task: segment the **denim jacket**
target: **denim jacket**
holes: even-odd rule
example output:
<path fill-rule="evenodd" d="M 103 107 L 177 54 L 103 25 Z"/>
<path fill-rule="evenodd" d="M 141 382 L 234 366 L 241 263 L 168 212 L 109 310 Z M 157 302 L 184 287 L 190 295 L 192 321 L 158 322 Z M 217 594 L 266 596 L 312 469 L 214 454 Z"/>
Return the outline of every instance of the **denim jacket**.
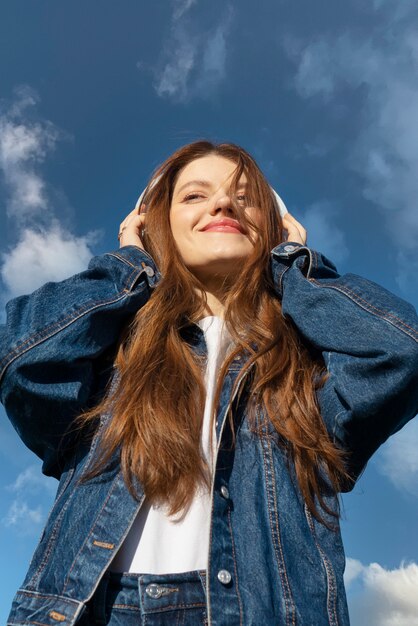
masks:
<path fill-rule="evenodd" d="M 78 440 L 70 430 L 76 415 L 100 399 L 112 376 L 115 347 L 124 327 L 147 301 L 160 277 L 152 259 L 136 246 L 127 246 L 93 258 L 87 270 L 60 283 L 48 283 L 30 295 L 16 298 L 7 304 L 7 323 L 0 327 L 0 393 L 8 415 L 24 443 L 43 459 L 43 473 L 60 479 L 57 494 L 26 576 L 14 599 L 7 625 L 70 626 L 76 624 L 135 519 L 144 497 L 134 500 L 125 486 L 117 454 L 101 475 L 83 483 L 79 479 L 93 459 L 102 427 L 111 416 L 103 416 L 91 439 Z M 282 624 L 286 626 L 347 626 L 349 622 L 343 579 L 345 560 L 340 532 L 316 521 L 305 505 L 291 466 L 261 406 L 256 414 L 267 437 L 256 436 L 250 431 L 245 407 L 249 376 L 241 376 L 242 360 L 234 360 L 225 378 L 218 408 L 216 470 L 213 477 L 211 529 L 207 577 L 208 624 L 218 626 Z M 414 307 L 372 282 L 351 274 L 340 276 L 331 262 L 308 247 L 289 242 L 280 244 L 271 252 L 271 270 L 284 315 L 291 319 L 306 342 L 321 352 L 330 376 L 317 396 L 330 438 L 350 453 L 350 470 L 355 480 L 378 447 L 418 412 L 418 320 Z M 199 326 L 191 325 L 183 340 L 202 353 L 207 349 Z M 227 414 L 231 409 L 237 438 L 231 446 L 231 431 Z M 326 502 L 334 508 L 338 498 L 330 493 Z M 239 377 L 238 394 L 230 395 L 235 379 Z"/>

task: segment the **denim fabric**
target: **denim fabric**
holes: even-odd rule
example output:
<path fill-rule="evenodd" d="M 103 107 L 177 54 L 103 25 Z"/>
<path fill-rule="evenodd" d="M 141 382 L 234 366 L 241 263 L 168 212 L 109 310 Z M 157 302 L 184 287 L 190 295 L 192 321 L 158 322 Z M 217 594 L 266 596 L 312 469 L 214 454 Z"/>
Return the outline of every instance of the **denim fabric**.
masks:
<path fill-rule="evenodd" d="M 48 283 L 34 293 L 8 302 L 6 324 L 0 327 L 0 398 L 11 421 L 26 445 L 43 459 L 43 472 L 60 480 L 56 497 L 24 581 L 15 597 L 8 621 L 8 626 L 74 626 L 83 614 L 129 530 L 145 498 L 141 486 L 137 485 L 138 501 L 130 495 L 122 477 L 118 451 L 100 476 L 83 483 L 79 480 L 94 458 L 102 429 L 112 415 L 103 415 L 92 438 L 80 440 L 71 429 L 76 415 L 102 397 L 111 381 L 118 384 L 113 362 L 118 338 L 137 310 L 147 302 L 160 277 L 152 259 L 137 247 L 129 246 L 94 258 L 86 271 L 59 283 Z M 249 427 L 247 403 L 252 373 L 242 374 L 245 355 L 232 364 L 224 380 L 217 409 L 217 457 L 211 489 L 212 504 L 206 598 L 208 625 L 219 626 L 282 624 L 286 626 L 348 626 L 349 620 L 343 581 L 345 558 L 339 527 L 331 530 L 313 518 L 306 506 L 296 479 L 294 467 L 261 405 L 257 407 L 256 418 L 263 436 L 256 436 Z M 321 354 L 330 376 L 318 394 L 318 402 L 330 439 L 350 455 L 350 469 L 354 482 L 375 450 L 418 412 L 418 319 L 413 306 L 372 282 L 352 274 L 340 275 L 331 261 L 308 247 L 288 242 L 278 246 L 271 252 L 271 273 L 283 313 L 294 324 L 304 342 Z M 182 339 L 199 354 L 207 353 L 202 330 L 193 323 L 182 331 Z M 324 498 L 331 509 L 337 508 L 337 498 L 324 483 Z M 233 440 L 228 413 L 232 416 L 237 439 Z"/>
<path fill-rule="evenodd" d="M 207 622 L 207 616 L 205 586 L 206 571 L 202 570 L 189 572 L 162 575 L 142 574 L 119 574 L 108 571 L 101 580 L 93 597 L 88 603 L 84 614 L 77 623 L 78 626 L 206 626 Z"/>

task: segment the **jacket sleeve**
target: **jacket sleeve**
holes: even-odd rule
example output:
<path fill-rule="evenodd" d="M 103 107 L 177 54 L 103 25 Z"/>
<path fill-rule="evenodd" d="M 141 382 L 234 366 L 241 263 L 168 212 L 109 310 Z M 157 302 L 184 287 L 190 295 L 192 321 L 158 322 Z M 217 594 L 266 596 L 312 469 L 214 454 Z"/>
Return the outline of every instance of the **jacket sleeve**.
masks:
<path fill-rule="evenodd" d="M 271 256 L 272 272 L 276 290 L 282 302 L 282 314 L 291 319 L 304 339 L 322 353 L 329 377 L 318 395 L 320 409 L 330 435 L 337 444 L 349 453 L 349 470 L 354 480 L 358 478 L 370 457 L 384 441 L 418 413 L 418 318 L 413 306 L 373 282 L 353 274 L 339 275 L 334 265 L 322 255 L 298 243 L 282 243 L 273 250 Z"/>
<path fill-rule="evenodd" d="M 24 443 L 43 460 L 43 472 L 48 475 L 59 476 L 64 437 L 67 433 L 74 417 L 100 396 L 100 387 L 104 388 L 112 370 L 109 357 L 124 327 L 132 318 L 135 312 L 146 303 L 158 279 L 158 273 L 152 258 L 136 246 L 125 246 L 116 251 L 97 256 L 92 259 L 87 270 L 60 282 L 46 284 L 31 294 L 15 298 L 6 305 L 6 323 L 0 326 L 0 398 L 11 421 Z"/>

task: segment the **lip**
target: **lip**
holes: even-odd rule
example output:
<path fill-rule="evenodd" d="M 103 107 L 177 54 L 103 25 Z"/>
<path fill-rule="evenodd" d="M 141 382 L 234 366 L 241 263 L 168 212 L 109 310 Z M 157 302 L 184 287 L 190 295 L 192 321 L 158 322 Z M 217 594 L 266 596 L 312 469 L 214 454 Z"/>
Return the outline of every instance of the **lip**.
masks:
<path fill-rule="evenodd" d="M 203 231 L 209 231 L 226 232 L 240 234 L 244 234 L 244 230 L 240 223 L 236 220 L 226 218 L 218 220 L 214 220 L 209 223 L 200 230 Z"/>

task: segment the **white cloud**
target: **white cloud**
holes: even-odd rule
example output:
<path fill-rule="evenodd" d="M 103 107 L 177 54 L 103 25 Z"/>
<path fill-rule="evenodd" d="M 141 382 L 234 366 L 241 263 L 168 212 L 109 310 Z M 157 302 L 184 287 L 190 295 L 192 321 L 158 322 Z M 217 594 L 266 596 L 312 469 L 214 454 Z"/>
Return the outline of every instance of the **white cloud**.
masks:
<path fill-rule="evenodd" d="M 184 15 L 194 3 L 189 0 L 175 5 L 172 18 L 171 33 L 155 70 L 154 88 L 160 97 L 167 97 L 177 102 L 185 102 L 197 97 L 205 99 L 211 98 L 226 75 L 227 39 L 231 26 L 232 11 L 231 4 L 227 6 L 216 27 L 208 30 L 198 24 L 196 20 L 185 19 Z"/>
<path fill-rule="evenodd" d="M 346 260 L 349 254 L 349 250 L 347 246 L 345 235 L 336 223 L 337 213 L 334 206 L 327 202 L 322 202 L 315 203 L 306 209 L 301 220 L 307 231 L 308 241 L 309 245 L 314 249 L 321 252 L 337 265 Z"/>
<path fill-rule="evenodd" d="M 93 232 L 85 236 L 77 237 L 67 232 L 55 220 L 49 230 L 36 231 L 32 229 L 24 229 L 21 233 L 18 243 L 7 253 L 2 255 L 3 262 L 0 269 L 0 274 L 7 291 L 4 298 L 8 298 L 30 292 L 48 281 L 58 281 L 85 269 L 92 254 L 89 246 L 95 242 L 96 236 Z"/>
<path fill-rule="evenodd" d="M 47 281 L 58 281 L 85 268 L 92 255 L 90 247 L 98 238 L 98 232 L 77 237 L 61 224 L 55 216 L 50 198 L 54 196 L 65 202 L 65 198 L 47 183 L 40 170 L 40 165 L 55 148 L 58 141 L 67 135 L 48 121 L 32 119 L 35 113 L 34 109 L 39 99 L 35 91 L 26 86 L 21 86 L 16 91 L 14 100 L 7 108 L 3 106 L 0 112 L 0 168 L 7 198 L 7 210 L 9 218 L 14 222 L 15 241 L 8 251 L 1 254 L 0 276 L 3 282 L 5 289 L 0 300 L 4 301 L 11 297 L 30 292 Z"/>
<path fill-rule="evenodd" d="M 41 474 L 39 466 L 33 464 L 21 471 L 13 482 L 5 487 L 5 490 L 12 493 L 14 497 L 8 505 L 8 510 L 1 520 L 3 526 L 13 530 L 20 535 L 25 535 L 38 534 L 40 525 L 45 521 L 44 504 L 49 504 L 56 490 L 57 483 L 54 479 L 48 478 Z"/>
<path fill-rule="evenodd" d="M 358 560 L 348 557 L 346 559 L 346 565 L 344 573 L 344 581 L 346 589 L 349 589 L 354 580 L 355 580 L 364 572 L 364 567 L 362 563 Z"/>
<path fill-rule="evenodd" d="M 172 16 L 174 21 L 179 19 L 190 10 L 191 7 L 196 4 L 197 0 L 175 0 L 174 8 L 173 12 L 173 16 Z"/>
<path fill-rule="evenodd" d="M 351 622 L 352 626 L 413 626 L 418 626 L 418 567 L 417 563 L 403 564 L 397 569 L 389 570 L 376 563 L 365 566 L 358 560 L 347 558 L 346 574 L 346 582 Z M 350 589 L 355 581 L 357 586 L 355 592 Z"/>
<path fill-rule="evenodd" d="M 25 501 L 18 500 L 14 500 L 10 506 L 5 516 L 2 520 L 5 527 L 14 527 L 21 534 L 27 534 L 31 533 L 33 529 L 33 525 L 39 526 L 43 520 L 43 514 L 42 507 L 38 506 L 35 508 L 30 508 Z"/>
<path fill-rule="evenodd" d="M 381 448 L 376 458 L 376 465 L 379 471 L 389 479 L 395 487 L 413 496 L 418 496 L 418 416 L 404 426 L 403 429 L 390 438 Z"/>
<path fill-rule="evenodd" d="M 45 183 L 36 168 L 54 148 L 58 140 L 64 135 L 50 122 L 34 122 L 23 118 L 30 108 L 35 106 L 37 102 L 36 94 L 27 87 L 21 87 L 16 94 L 17 99 L 6 111 L 2 111 L 0 115 L 0 168 L 8 195 L 7 202 L 7 209 L 9 216 L 26 219 L 30 216 L 36 216 L 48 209 L 48 201 Z"/>
<path fill-rule="evenodd" d="M 418 33 L 411 26 L 412 20 L 405 19 L 407 11 L 415 10 L 413 3 L 406 4 L 400 14 L 393 2 L 379 3 L 383 10 L 377 15 L 374 29 L 367 38 L 346 32 L 338 36 L 324 35 L 306 45 L 295 39 L 288 38 L 284 44 L 287 53 L 297 66 L 294 82 L 295 88 L 303 98 L 320 98 L 324 106 L 335 109 L 347 106 L 346 90 L 364 89 L 364 105 L 360 112 L 346 109 L 346 115 L 356 115 L 359 126 L 358 134 L 349 145 L 348 164 L 364 180 L 363 193 L 366 198 L 374 202 L 383 215 L 393 241 L 403 251 L 398 256 L 398 284 L 402 288 L 416 280 L 417 262 L 413 263 L 418 240 L 418 215 L 416 199 L 418 195 L 418 86 L 416 79 L 418 71 Z"/>
<path fill-rule="evenodd" d="M 7 490 L 13 493 L 24 494 L 25 492 L 32 495 L 36 492 L 43 492 L 46 490 L 52 493 L 56 491 L 57 484 L 55 480 L 47 477 L 42 474 L 38 465 L 32 464 L 20 472 L 14 481 L 14 482 L 6 486 L 6 490 Z"/>

